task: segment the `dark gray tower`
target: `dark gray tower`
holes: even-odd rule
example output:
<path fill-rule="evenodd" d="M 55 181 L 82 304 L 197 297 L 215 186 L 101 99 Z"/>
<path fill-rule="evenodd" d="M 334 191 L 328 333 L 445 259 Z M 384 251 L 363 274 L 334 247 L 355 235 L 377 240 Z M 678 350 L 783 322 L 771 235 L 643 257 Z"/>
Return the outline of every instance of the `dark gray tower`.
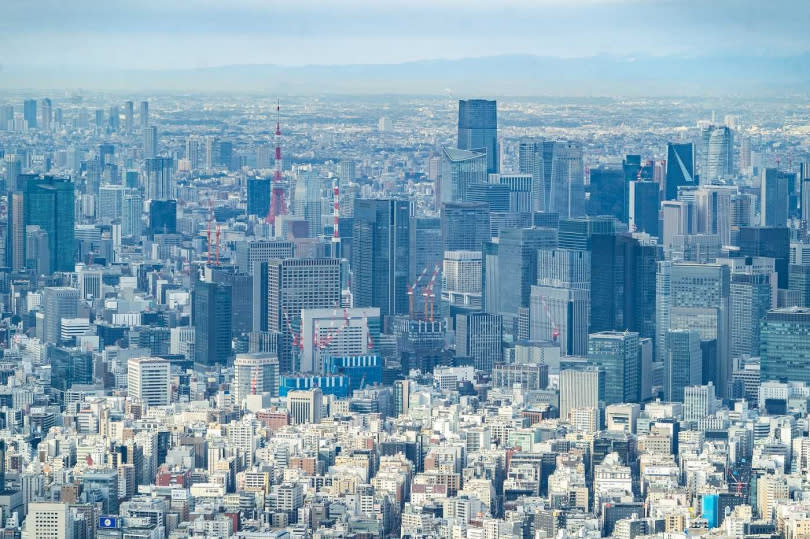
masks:
<path fill-rule="evenodd" d="M 458 148 L 468 150 L 486 150 L 487 156 L 487 173 L 499 173 L 499 161 L 497 137 L 497 106 L 496 101 L 492 100 L 474 99 L 476 100 L 459 100 L 458 131 Z"/>

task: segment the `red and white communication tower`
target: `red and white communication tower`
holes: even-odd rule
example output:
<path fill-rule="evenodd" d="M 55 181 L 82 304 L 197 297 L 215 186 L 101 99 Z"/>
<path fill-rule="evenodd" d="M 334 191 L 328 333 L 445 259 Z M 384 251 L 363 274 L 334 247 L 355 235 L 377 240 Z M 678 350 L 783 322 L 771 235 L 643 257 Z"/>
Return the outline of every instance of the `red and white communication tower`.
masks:
<path fill-rule="evenodd" d="M 285 202 L 285 197 L 284 188 L 282 184 L 282 164 L 281 141 L 280 118 L 280 106 L 277 101 L 277 124 L 275 134 L 275 168 L 271 192 L 271 199 L 268 213 L 266 217 L 266 222 L 270 224 L 274 224 L 277 217 L 287 213 Z"/>

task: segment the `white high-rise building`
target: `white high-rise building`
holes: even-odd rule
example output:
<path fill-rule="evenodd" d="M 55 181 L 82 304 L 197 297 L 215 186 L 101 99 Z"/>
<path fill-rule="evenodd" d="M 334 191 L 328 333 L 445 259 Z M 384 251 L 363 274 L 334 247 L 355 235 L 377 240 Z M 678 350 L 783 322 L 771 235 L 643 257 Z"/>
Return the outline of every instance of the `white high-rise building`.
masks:
<path fill-rule="evenodd" d="M 263 353 L 253 353 L 251 354 L 237 354 L 234 363 L 234 379 L 232 392 L 234 396 L 234 401 L 237 406 L 241 405 L 248 395 L 268 393 L 273 397 L 278 397 L 279 381 L 279 363 L 275 354 Z"/>
<path fill-rule="evenodd" d="M 128 369 L 127 379 L 129 396 L 142 402 L 149 406 L 168 406 L 171 401 L 170 363 L 166 360 L 154 357 L 129 358 L 127 365 Z"/>
<path fill-rule="evenodd" d="M 560 417 L 567 419 L 572 410 L 581 409 L 599 409 L 604 396 L 604 372 L 598 368 L 584 368 L 582 369 L 564 369 L 560 371 L 559 385 L 560 389 Z"/>
<path fill-rule="evenodd" d="M 28 510 L 22 534 L 23 539 L 70 539 L 74 538 L 73 529 L 73 524 L 68 504 L 60 503 L 31 502 L 28 506 Z"/>
<path fill-rule="evenodd" d="M 323 373 L 322 359 L 327 356 L 343 357 L 348 356 L 362 356 L 371 353 L 375 337 L 372 333 L 375 327 L 379 332 L 380 322 L 380 310 L 377 306 L 363 308 L 334 309 L 302 309 L 301 314 L 301 355 L 300 368 L 301 372 Z"/>
<path fill-rule="evenodd" d="M 289 392 L 287 396 L 287 409 L 289 413 L 291 422 L 295 424 L 320 423 L 322 417 L 323 397 L 322 391 L 318 388 L 307 390 L 294 390 Z"/>

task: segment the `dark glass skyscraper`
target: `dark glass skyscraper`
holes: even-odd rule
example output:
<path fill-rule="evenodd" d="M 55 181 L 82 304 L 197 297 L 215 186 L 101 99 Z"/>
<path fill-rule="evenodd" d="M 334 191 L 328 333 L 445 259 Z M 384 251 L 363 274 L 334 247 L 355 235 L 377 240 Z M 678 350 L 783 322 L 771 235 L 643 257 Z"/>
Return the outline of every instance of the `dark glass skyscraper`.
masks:
<path fill-rule="evenodd" d="M 195 328 L 195 363 L 202 365 L 227 364 L 232 355 L 232 298 L 230 286 L 212 282 L 198 281 L 194 286 L 192 299 L 193 311 L 193 324 Z"/>
<path fill-rule="evenodd" d="M 253 215 L 263 218 L 268 214 L 270 202 L 270 196 L 271 180 L 268 178 L 256 178 L 247 180 L 247 211 L 248 215 Z"/>
<path fill-rule="evenodd" d="M 775 258 L 775 267 L 778 277 L 778 288 L 783 289 L 788 288 L 789 282 L 788 274 L 790 250 L 790 230 L 785 227 L 741 227 L 739 235 L 740 256 L 757 256 Z"/>
<path fill-rule="evenodd" d="M 450 203 L 442 205 L 441 220 L 443 250 L 481 250 L 483 242 L 490 240 L 490 220 L 489 205 L 485 203 Z"/>
<path fill-rule="evenodd" d="M 587 207 L 588 215 L 593 216 L 611 215 L 626 223 L 628 216 L 627 199 L 627 182 L 625 182 L 624 172 L 620 167 L 600 166 L 590 168 L 590 196 Z"/>
<path fill-rule="evenodd" d="M 407 293 L 409 270 L 409 251 L 410 203 L 406 200 L 384 199 L 364 199 L 355 201 L 355 208 L 352 241 L 352 266 L 353 276 L 352 283 L 355 307 L 379 307 L 381 316 L 408 313 L 409 305 Z"/>
<path fill-rule="evenodd" d="M 678 187 L 683 186 L 693 186 L 697 185 L 697 181 L 695 177 L 695 152 L 693 143 L 669 143 L 667 151 L 666 176 L 666 184 L 664 195 L 665 200 L 677 200 Z"/>
<path fill-rule="evenodd" d="M 36 128 L 38 124 L 37 123 L 37 101 L 34 99 L 29 99 L 24 101 L 23 106 L 23 117 L 27 124 L 28 128 Z"/>
<path fill-rule="evenodd" d="M 458 148 L 468 150 L 485 149 L 487 154 L 487 173 L 495 173 L 499 172 L 499 161 L 497 137 L 497 103 L 493 100 L 473 99 L 475 100 L 459 100 L 458 131 Z"/>
<path fill-rule="evenodd" d="M 49 250 L 51 257 L 51 271 L 74 271 L 74 184 L 68 179 L 49 177 L 35 177 L 29 176 L 24 180 L 23 217 L 24 226 L 37 225 L 47 233 Z"/>

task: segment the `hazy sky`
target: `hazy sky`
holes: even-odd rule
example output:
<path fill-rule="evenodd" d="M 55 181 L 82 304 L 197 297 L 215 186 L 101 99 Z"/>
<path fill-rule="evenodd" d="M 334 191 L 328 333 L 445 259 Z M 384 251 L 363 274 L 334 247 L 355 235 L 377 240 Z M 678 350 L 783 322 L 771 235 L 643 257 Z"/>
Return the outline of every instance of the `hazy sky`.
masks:
<path fill-rule="evenodd" d="M 255 63 L 292 65 L 313 64 L 393 63 L 413 60 L 485 56 L 516 53 L 571 57 L 601 54 L 636 55 L 697 55 L 726 53 L 780 55 L 810 50 L 807 28 L 810 17 L 810 2 L 799 0 L 437 0 L 67 0 L 3 0 L 0 15 L 0 61 L 12 65 L 148 68 L 183 68 Z"/>

